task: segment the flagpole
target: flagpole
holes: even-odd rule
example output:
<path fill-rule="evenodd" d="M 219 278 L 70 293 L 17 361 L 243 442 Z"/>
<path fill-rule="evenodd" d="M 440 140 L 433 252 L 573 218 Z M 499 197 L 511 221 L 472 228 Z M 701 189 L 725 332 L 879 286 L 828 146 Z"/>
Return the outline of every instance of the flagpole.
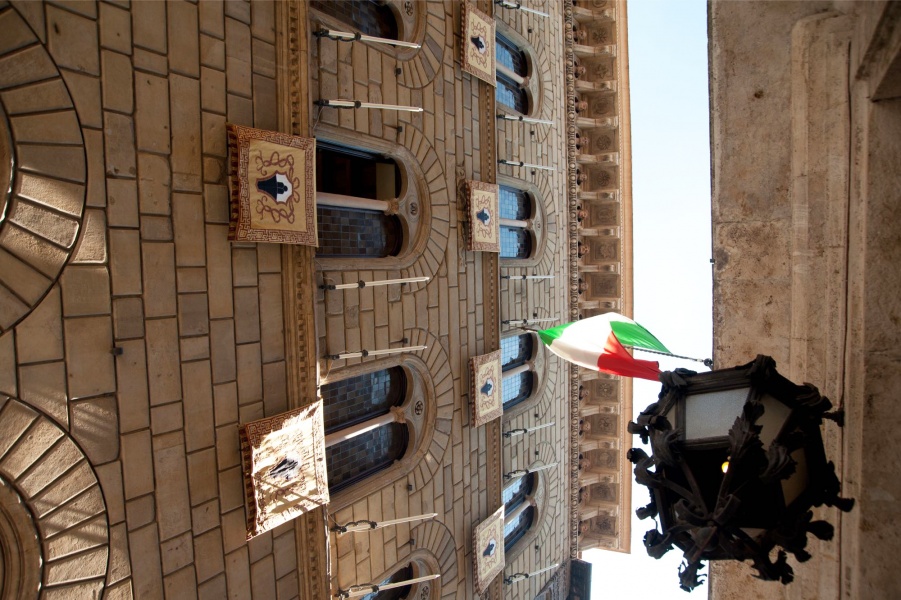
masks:
<path fill-rule="evenodd" d="M 665 352 L 632 346 L 623 346 L 631 349 L 649 353 L 668 356 L 692 361 L 701 363 L 709 368 L 713 368 L 713 361 L 709 358 L 702 359 Z"/>

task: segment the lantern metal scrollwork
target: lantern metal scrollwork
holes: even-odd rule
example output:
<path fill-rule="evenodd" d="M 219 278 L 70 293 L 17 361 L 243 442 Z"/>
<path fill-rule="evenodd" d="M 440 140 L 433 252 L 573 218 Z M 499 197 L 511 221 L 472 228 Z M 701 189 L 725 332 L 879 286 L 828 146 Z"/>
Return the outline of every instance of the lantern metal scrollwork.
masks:
<path fill-rule="evenodd" d="M 648 531 L 643 541 L 649 554 L 657 559 L 675 546 L 685 553 L 679 575 L 681 588 L 689 592 L 702 582 L 698 573 L 704 560 L 751 560 L 761 579 L 790 583 L 794 577 L 785 552 L 791 552 L 800 563 L 812 557 L 806 550 L 808 532 L 824 541 L 833 537 L 833 525 L 813 518 L 812 507 L 826 505 L 848 512 L 855 502 L 839 496 L 840 486 L 833 463 L 827 461 L 820 429 L 825 418 L 843 425 L 843 412 L 829 412 L 833 405 L 812 384 L 796 385 L 776 372 L 774 359 L 762 355 L 747 365 L 703 373 L 680 369 L 660 375 L 663 386 L 656 403 L 649 405 L 628 428 L 651 445 L 652 455 L 637 447 L 626 453 L 633 465 L 637 482 L 650 488 L 651 503 L 635 511 L 640 518 L 659 517 L 660 527 Z M 769 556 L 778 547 L 775 561 Z"/>

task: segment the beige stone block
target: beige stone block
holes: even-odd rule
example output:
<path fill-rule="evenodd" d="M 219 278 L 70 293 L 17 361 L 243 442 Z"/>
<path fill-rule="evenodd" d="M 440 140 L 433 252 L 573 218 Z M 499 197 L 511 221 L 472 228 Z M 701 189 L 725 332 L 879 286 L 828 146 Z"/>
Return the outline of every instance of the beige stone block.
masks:
<path fill-rule="evenodd" d="M 192 361 L 210 358 L 209 336 L 198 336 L 200 337 L 180 338 L 181 356 L 183 361 Z"/>
<path fill-rule="evenodd" d="M 224 37 L 224 27 L 223 4 L 222 0 L 203 0 L 198 4 L 199 14 L 199 28 L 202 32 L 220 39 Z"/>
<path fill-rule="evenodd" d="M 10 124 L 17 143 L 26 142 L 38 144 L 82 144 L 81 129 L 78 124 L 78 119 L 75 115 L 75 110 L 69 109 L 36 115 L 24 115 L 10 118 Z"/>
<path fill-rule="evenodd" d="M 250 598 L 252 594 L 250 584 L 250 574 L 247 549 L 242 547 L 226 555 L 226 577 L 229 591 L 232 598 Z"/>
<path fill-rule="evenodd" d="M 128 543 L 128 536 L 126 527 L 123 523 L 110 528 L 109 533 L 110 556 L 109 560 L 108 579 L 109 583 L 115 583 L 131 576 Z"/>
<path fill-rule="evenodd" d="M 8 34 L 0 43 L 0 53 L 5 54 L 17 49 L 34 43 L 37 39 L 29 29 L 27 25 L 15 10 L 11 10 L 0 14 L 0 28 Z"/>
<path fill-rule="evenodd" d="M 106 223 L 105 212 L 100 209 L 87 209 L 82 222 L 81 233 L 76 244 L 71 261 L 72 264 L 104 264 L 108 261 L 106 238 Z"/>
<path fill-rule="evenodd" d="M 95 22 L 89 19 L 82 18 L 54 7 L 47 7 L 48 48 L 56 63 L 60 66 L 94 75 L 99 75 L 98 36 Z"/>
<path fill-rule="evenodd" d="M 229 209 L 228 190 L 226 186 L 222 185 L 204 185 L 204 198 L 205 218 L 208 223 L 223 223 L 227 224 L 229 221 Z"/>
<path fill-rule="evenodd" d="M 132 49 L 131 30 L 131 18 L 129 12 L 105 3 L 101 3 L 99 13 L 100 47 L 111 49 L 126 54 L 131 54 Z"/>
<path fill-rule="evenodd" d="M 63 359 L 61 305 L 59 286 L 54 286 L 33 312 L 17 326 L 16 347 L 17 357 L 19 364 Z M 12 359 L 8 364 L 11 368 L 15 368 L 16 360 Z M 2 260 L 4 253 L 0 253 L 0 269 L 4 264 Z M 8 336 L 11 345 L 12 335 Z M 0 357 L 1 362 L 7 357 Z"/>
<path fill-rule="evenodd" d="M 107 213 L 110 227 L 138 227 L 139 223 L 138 216 L 137 183 L 133 180 L 109 178 L 107 182 Z"/>
<path fill-rule="evenodd" d="M 251 11 L 250 2 L 247 0 L 225 0 L 225 16 L 235 19 L 245 24 L 250 24 L 251 20 Z"/>
<path fill-rule="evenodd" d="M 237 423 L 217 428 L 216 440 L 217 448 L 217 466 L 221 470 L 240 464 L 239 443 Z"/>
<path fill-rule="evenodd" d="M 50 80 L 37 83 L 11 90 L 2 93 L 2 98 L 7 114 L 12 115 L 23 113 L 41 112 L 65 109 L 73 107 L 71 98 L 63 80 L 58 77 Z M 13 11 L 5 14 L 15 14 Z"/>
<path fill-rule="evenodd" d="M 0 235 L 0 245 L 20 259 L 49 277 L 54 278 L 64 264 L 67 257 L 65 252 L 50 244 L 47 240 L 15 227 L 5 227 Z"/>
<path fill-rule="evenodd" d="M 170 243 L 154 243 L 146 242 L 142 245 L 142 261 L 144 285 L 144 303 L 145 315 L 149 318 L 175 315 L 177 311 L 175 287 L 175 270 L 174 245 Z"/>
<path fill-rule="evenodd" d="M 202 110 L 218 114 L 224 115 L 226 111 L 226 100 L 225 73 L 219 70 L 203 66 L 201 76 L 201 106 Z M 208 129 L 204 127 L 205 133 Z"/>
<path fill-rule="evenodd" d="M 16 479 L 35 463 L 37 459 L 47 451 L 64 433 L 49 419 L 41 417 L 16 441 L 14 446 L 9 450 L 0 462 L 0 468 L 6 477 Z"/>
<path fill-rule="evenodd" d="M 173 131 L 172 142 L 172 184 L 174 190 L 201 192 L 202 184 L 200 97 L 200 82 L 196 79 L 174 75 L 170 75 L 171 117 Z"/>
<path fill-rule="evenodd" d="M 212 376 L 213 383 L 221 383 L 236 380 L 236 358 L 234 324 L 231 319 L 210 321 L 210 332 Z"/>
<path fill-rule="evenodd" d="M 188 455 L 189 488 L 192 505 L 196 506 L 218 497 L 218 487 L 215 448 L 210 448 Z"/>
<path fill-rule="evenodd" d="M 44 577 L 49 587 L 56 583 L 71 581 L 83 577 L 96 577 L 104 575 L 108 560 L 108 552 L 106 548 L 101 547 L 75 557 L 70 557 L 48 562 L 44 567 Z M 94 583 L 78 584 L 76 589 L 84 590 L 73 594 L 84 593 L 90 590 L 98 593 L 104 585 L 100 582 L 92 582 Z"/>
<path fill-rule="evenodd" d="M 185 429 L 187 451 L 191 452 L 199 449 L 213 446 L 215 442 L 213 430 L 213 400 L 210 364 L 207 360 L 182 364 L 182 377 L 183 381 Z"/>
<path fill-rule="evenodd" d="M 104 49 L 102 53 L 102 64 L 103 74 L 102 85 L 103 109 L 126 113 L 131 113 L 134 108 L 133 79 L 132 66 L 129 56 Z"/>
<path fill-rule="evenodd" d="M 214 402 L 215 422 L 217 426 L 237 422 L 238 418 L 237 387 L 235 381 L 214 386 Z"/>
<path fill-rule="evenodd" d="M 168 75 L 168 57 L 154 52 L 135 47 L 133 55 L 133 63 L 136 70 L 148 72 L 164 76 Z"/>
<path fill-rule="evenodd" d="M 283 246 L 279 244 L 258 244 L 257 249 L 258 273 L 281 273 L 282 266 L 281 259 Z"/>
<path fill-rule="evenodd" d="M 176 246 L 176 258 L 178 267 L 195 266 L 204 266 L 206 261 L 205 246 L 203 204 L 202 196 L 194 194 L 173 194 L 172 203 L 174 234 Z"/>
<path fill-rule="evenodd" d="M 19 392 L 23 400 L 43 411 L 65 428 L 69 426 L 68 405 L 66 394 L 66 371 L 64 362 L 50 362 L 39 364 L 23 366 L 19 368 Z"/>
<path fill-rule="evenodd" d="M 140 152 L 138 156 L 138 183 L 140 203 L 140 213 L 145 214 L 153 214 L 166 215 L 170 214 L 170 202 L 171 174 L 168 161 L 165 157 Z"/>
<path fill-rule="evenodd" d="M 249 126 L 253 126 L 253 103 L 251 99 L 230 93 L 227 97 L 227 117 L 229 122 Z"/>
<path fill-rule="evenodd" d="M 134 600 L 134 593 L 131 579 L 126 579 L 117 583 L 112 583 L 106 586 L 104 590 L 104 600 Z"/>
<path fill-rule="evenodd" d="M 63 437 L 43 456 L 27 474 L 16 483 L 29 497 L 37 495 L 55 481 L 63 474 L 80 462 L 84 458 L 78 447 L 67 437 Z"/>
<path fill-rule="evenodd" d="M 192 511 L 193 534 L 198 535 L 220 525 L 220 520 L 218 499 L 215 498 L 211 500 L 193 508 Z M 215 480 L 215 465 L 211 474 Z"/>
<path fill-rule="evenodd" d="M 177 286 L 179 293 L 203 292 L 207 291 L 206 269 L 198 267 L 199 268 L 178 268 L 176 276 Z"/>
<path fill-rule="evenodd" d="M 282 308 L 282 297 L 281 276 L 277 274 L 260 275 L 259 297 L 260 307 L 259 313 L 262 361 L 266 363 L 284 359 L 285 354 L 285 343 L 284 322 Z"/>
<path fill-rule="evenodd" d="M 106 396 L 73 402 L 71 406 L 71 433 L 94 464 L 102 464 L 113 460 L 117 457 L 119 448 L 119 436 L 115 396 Z"/>
<path fill-rule="evenodd" d="M 241 344 L 252 342 L 258 342 L 260 338 L 260 325 L 259 300 L 257 288 L 238 288 L 234 289 L 235 301 L 235 335 L 236 343 Z"/>
<path fill-rule="evenodd" d="M 102 125 L 98 125 L 98 129 L 83 129 L 83 134 L 85 147 L 84 149 L 87 160 L 87 183 L 86 204 L 91 207 L 104 208 L 106 204 L 105 175 L 105 160 L 104 153 Z"/>
<path fill-rule="evenodd" d="M 299 593 L 298 575 L 296 571 L 283 577 L 276 582 L 278 598 L 290 598 L 297 597 Z"/>
<path fill-rule="evenodd" d="M 129 549 L 132 557 L 140 557 L 140 560 L 132 560 L 132 581 L 135 598 L 163 599 L 161 563 L 158 532 L 156 526 L 152 525 L 129 533 Z M 153 2 L 136 2 L 134 5 L 157 4 Z"/>
<path fill-rule="evenodd" d="M 48 586 L 43 590 L 42 597 L 48 600 L 63 600 L 74 597 L 99 597 L 103 591 L 104 585 L 102 581 L 96 580 L 87 582 Z"/>
<path fill-rule="evenodd" d="M 202 34 L 200 37 L 200 61 L 205 66 L 220 71 L 224 71 L 225 67 L 225 46 L 224 41 L 208 35 Z M 201 10 L 205 4 L 201 3 Z M 223 36 L 224 34 L 224 24 L 223 27 Z"/>
<path fill-rule="evenodd" d="M 142 294 L 142 289 L 140 239 L 138 230 L 111 229 L 109 234 L 110 238 L 110 267 L 112 282 L 112 289 L 113 295 L 127 295 Z"/>
<path fill-rule="evenodd" d="M 203 112 L 202 120 L 203 134 L 203 150 L 204 154 L 209 154 L 221 157 L 225 157 L 228 153 L 226 132 L 225 130 L 226 120 L 224 115 L 215 114 L 208 112 Z"/>
<path fill-rule="evenodd" d="M 42 518 L 42 532 L 48 536 L 53 536 L 93 517 L 103 513 L 103 499 L 99 487 L 95 485 L 56 510 Z"/>
<path fill-rule="evenodd" d="M 251 564 L 263 559 L 266 556 L 272 554 L 272 532 L 270 531 L 262 534 L 248 541 L 248 547 L 250 554 L 250 558 Z"/>
<path fill-rule="evenodd" d="M 135 72 L 135 132 L 138 150 L 162 153 L 170 152 L 169 94 L 168 81 L 164 78 L 146 73 Z"/>
<path fill-rule="evenodd" d="M 141 218 L 141 237 L 143 241 L 173 241 L 173 228 L 171 220 L 168 216 L 156 216 L 146 215 Z"/>
<path fill-rule="evenodd" d="M 152 494 L 148 494 L 127 502 L 126 504 L 127 524 L 129 531 L 134 530 L 155 521 L 155 514 L 154 498 Z"/>
<path fill-rule="evenodd" d="M 275 574 L 276 578 L 281 578 L 296 570 L 297 566 L 296 550 L 295 539 L 293 530 L 289 530 L 288 533 L 275 537 L 273 543 L 273 555 L 275 558 Z"/>
<path fill-rule="evenodd" d="M 236 351 L 238 376 L 237 376 L 239 404 L 243 405 L 262 400 L 262 381 L 260 347 L 258 343 L 237 345 Z"/>
<path fill-rule="evenodd" d="M 84 208 L 85 196 L 85 186 L 43 177 L 20 171 L 17 176 L 15 192 L 18 195 L 74 216 L 80 216 Z"/>
<path fill-rule="evenodd" d="M 101 545 L 106 540 L 107 532 L 105 519 L 99 517 L 81 524 L 72 530 L 48 540 L 45 559 L 51 562 L 70 555 Z"/>
<path fill-rule="evenodd" d="M 109 314 L 111 309 L 109 294 L 109 276 L 106 268 L 102 266 L 71 266 L 62 273 L 61 282 L 63 305 L 63 312 L 66 317 L 78 316 L 101 315 Z"/>
<path fill-rule="evenodd" d="M 3 273 L 3 284 L 25 301 L 31 303 L 37 302 L 46 291 L 50 284 L 50 280 L 29 265 L 4 250 L 0 249 L 0 273 Z"/>
<path fill-rule="evenodd" d="M 24 229 L 56 244 L 70 249 L 78 233 L 79 224 L 77 220 L 52 213 L 38 204 L 33 204 L 26 201 L 16 200 L 8 210 L 7 219 Z"/>
<path fill-rule="evenodd" d="M 275 43 L 275 3 L 271 0 L 262 0 L 264 1 L 251 3 L 252 29 L 252 33 L 255 38 L 259 38 L 270 43 Z"/>
<path fill-rule="evenodd" d="M 149 320 L 145 322 L 147 354 L 147 362 L 150 397 L 150 404 L 154 406 L 160 404 L 181 400 L 181 380 L 179 363 L 177 322 L 175 318 Z"/>
<path fill-rule="evenodd" d="M 194 77 L 199 77 L 198 9 L 194 4 L 180 0 L 168 4 L 168 32 L 170 68 L 175 72 Z"/>
<path fill-rule="evenodd" d="M 179 294 L 178 299 L 178 307 L 179 331 L 181 336 L 191 336 L 209 334 L 209 317 L 207 299 L 206 294 Z"/>
<path fill-rule="evenodd" d="M 57 75 L 57 71 L 53 62 L 41 46 L 34 46 L 20 52 L 0 58 L 0 89 L 18 86 L 47 79 Z"/>
<path fill-rule="evenodd" d="M 153 437 L 153 460 L 156 477 L 156 495 L 157 519 L 161 540 L 167 540 L 190 529 L 190 506 L 188 494 L 187 475 L 185 460 L 184 437 L 180 431 Z"/>
<path fill-rule="evenodd" d="M 153 407 L 151 410 L 151 429 L 153 434 L 157 435 L 184 429 L 182 403 L 180 402 L 174 402 L 169 404 Z"/>
<path fill-rule="evenodd" d="M 58 508 L 96 483 L 92 469 L 87 461 L 83 461 L 52 483 L 39 495 L 32 499 L 32 507 L 38 516 L 42 517 L 49 512 Z"/>
<path fill-rule="evenodd" d="M 251 42 L 250 29 L 245 24 L 233 19 L 226 19 L 225 25 L 226 39 L 225 49 L 226 55 L 227 90 L 232 93 L 246 97 L 250 97 L 252 92 L 251 75 L 251 58 L 250 54 Z"/>
<path fill-rule="evenodd" d="M 263 364 L 264 399 L 265 415 L 275 415 L 286 411 L 288 406 L 287 393 L 287 386 L 285 366 L 284 361 Z"/>
<path fill-rule="evenodd" d="M 225 159 L 221 157 L 205 156 L 202 161 L 203 165 L 203 182 L 219 184 L 225 183 L 226 175 L 226 170 Z"/>
<path fill-rule="evenodd" d="M 246 521 L 243 509 L 237 509 L 222 515 L 222 529 L 223 547 L 226 554 L 246 545 Z"/>
<path fill-rule="evenodd" d="M 134 2 L 131 7 L 133 32 L 132 33 L 134 45 L 161 53 L 166 53 L 167 49 L 166 10 L 166 3 L 150 2 Z"/>
<path fill-rule="evenodd" d="M 101 101 L 101 80 L 93 75 L 87 75 L 73 71 L 62 70 L 61 73 L 75 105 L 80 122 L 83 127 L 99 128 L 103 127 L 103 119 Z"/>
<path fill-rule="evenodd" d="M 73 182 L 84 183 L 86 179 L 85 150 L 80 146 L 64 146 L 33 144 L 17 147 L 17 157 L 20 168 L 42 175 Z"/>
<path fill-rule="evenodd" d="M 163 574 L 166 575 L 174 572 L 194 562 L 193 539 L 190 532 L 187 532 L 169 540 L 162 542 L 160 548 Z"/>
<path fill-rule="evenodd" d="M 110 524 L 122 523 L 125 519 L 125 508 L 121 464 L 119 460 L 96 467 L 97 476 L 102 488 Z"/>
<path fill-rule="evenodd" d="M 198 587 L 198 598 L 201 600 L 214 600 L 227 597 L 227 589 L 226 578 L 224 574 L 221 574 L 205 582 Z"/>
<path fill-rule="evenodd" d="M 116 392 L 115 370 L 111 350 L 113 345 L 112 326 L 111 318 L 107 316 L 66 319 L 64 325 L 69 394 L 70 399 Z"/>
<path fill-rule="evenodd" d="M 274 570 L 274 560 L 271 554 L 251 565 L 251 571 L 252 591 L 254 596 L 259 597 L 276 597 Z"/>
<path fill-rule="evenodd" d="M 220 504 L 223 511 L 229 511 L 243 506 L 243 478 L 240 467 L 235 467 L 219 473 Z"/>
<path fill-rule="evenodd" d="M 227 227 L 211 225 L 206 225 L 206 249 L 208 284 L 210 303 L 210 319 L 229 317 L 233 315 L 231 252 L 230 244 L 227 239 Z"/>
<path fill-rule="evenodd" d="M 239 406 L 239 422 L 244 423 L 257 420 L 264 418 L 265 415 L 263 402 L 261 400 Z"/>
<path fill-rule="evenodd" d="M 130 117 L 105 111 L 104 116 L 104 136 L 106 152 L 106 173 L 113 176 L 132 177 L 136 176 L 134 123 Z"/>
<path fill-rule="evenodd" d="M 278 108 L 276 83 L 275 79 L 259 75 L 253 75 L 253 100 L 254 126 L 261 129 L 273 130 L 278 128 Z"/>
<path fill-rule="evenodd" d="M 122 349 L 122 354 L 116 357 L 116 363 L 119 382 L 117 398 L 119 403 L 120 430 L 124 433 L 144 428 L 150 425 L 148 384 L 147 379 L 147 366 L 144 339 L 118 341 L 117 346 Z"/>

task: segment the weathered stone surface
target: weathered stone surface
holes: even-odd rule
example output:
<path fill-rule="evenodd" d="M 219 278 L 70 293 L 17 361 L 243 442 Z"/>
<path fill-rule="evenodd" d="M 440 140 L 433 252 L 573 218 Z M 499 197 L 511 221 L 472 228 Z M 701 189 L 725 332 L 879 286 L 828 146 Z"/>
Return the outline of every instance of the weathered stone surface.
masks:
<path fill-rule="evenodd" d="M 73 402 L 71 406 L 71 434 L 79 443 L 81 447 L 94 464 L 103 464 L 113 460 L 118 456 L 119 448 L 119 434 L 117 420 L 116 400 L 114 396 L 104 396 Z"/>
<path fill-rule="evenodd" d="M 48 39 L 48 48 L 55 61 L 59 65 L 77 71 L 95 75 L 100 75 L 97 31 L 95 22 L 89 19 L 78 17 L 54 7 L 48 7 L 47 11 Z"/>
<path fill-rule="evenodd" d="M 73 399 L 88 396 L 115 393 L 116 389 L 115 370 L 111 351 L 113 342 L 111 317 L 68 318 L 64 324 L 69 397 Z"/>
<path fill-rule="evenodd" d="M 81 227 L 81 231 L 71 259 L 72 264 L 105 264 L 108 260 L 106 237 L 106 219 L 104 211 L 97 209 L 89 209 L 85 211 Z"/>
<path fill-rule="evenodd" d="M 63 312 L 66 317 L 79 316 L 104 315 L 110 313 L 110 298 L 109 275 L 107 269 L 102 266 L 74 266 L 65 270 L 61 278 L 61 284 L 63 300 Z"/>
<path fill-rule="evenodd" d="M 21 366 L 19 370 L 19 391 L 21 398 L 33 406 L 45 412 L 64 428 L 69 426 L 68 399 L 66 395 L 66 383 L 65 364 L 61 361 Z"/>
<path fill-rule="evenodd" d="M 177 322 L 175 318 L 158 319 L 145 322 L 147 351 L 147 365 L 151 405 L 163 404 L 181 399 L 181 382 L 178 351 L 178 337 Z"/>
<path fill-rule="evenodd" d="M 54 286 L 33 312 L 17 326 L 16 348 L 19 364 L 63 359 L 62 325 L 60 293 L 59 286 Z M 4 260 L 4 253 L 0 253 L 0 268 L 7 272 Z M 24 281 L 27 272 L 23 272 L 19 279 L 12 280 L 19 282 Z M 15 365 L 14 360 L 8 364 Z"/>
<path fill-rule="evenodd" d="M 186 447 L 189 452 L 199 449 L 210 447 L 214 444 L 213 423 L 213 403 L 210 364 L 207 360 L 182 364 L 182 378 L 184 389 L 184 404 Z"/>

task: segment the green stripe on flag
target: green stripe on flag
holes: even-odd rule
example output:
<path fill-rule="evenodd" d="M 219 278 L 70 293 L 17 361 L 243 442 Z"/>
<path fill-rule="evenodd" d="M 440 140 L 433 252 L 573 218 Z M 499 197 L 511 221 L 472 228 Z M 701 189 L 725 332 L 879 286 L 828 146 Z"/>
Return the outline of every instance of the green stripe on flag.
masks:
<path fill-rule="evenodd" d="M 561 337 L 563 331 L 574 323 L 568 323 L 536 332 L 544 344 L 550 346 L 555 339 Z"/>
<path fill-rule="evenodd" d="M 622 345 L 653 350 L 669 353 L 669 351 L 657 338 L 642 326 L 633 322 L 617 321 L 611 320 L 610 326 L 614 334 Z"/>

